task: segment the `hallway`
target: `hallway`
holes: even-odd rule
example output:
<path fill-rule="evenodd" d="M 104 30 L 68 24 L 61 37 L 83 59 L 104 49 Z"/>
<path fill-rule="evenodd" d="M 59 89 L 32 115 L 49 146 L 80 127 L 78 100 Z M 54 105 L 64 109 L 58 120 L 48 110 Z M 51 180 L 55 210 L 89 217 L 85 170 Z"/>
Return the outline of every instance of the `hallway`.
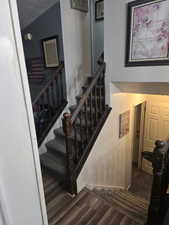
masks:
<path fill-rule="evenodd" d="M 146 173 L 140 169 L 133 167 L 132 176 L 132 183 L 130 188 L 129 191 L 135 194 L 140 197 L 145 199 L 148 200 L 150 199 L 151 191 L 152 181 L 153 177 L 147 173 Z"/>

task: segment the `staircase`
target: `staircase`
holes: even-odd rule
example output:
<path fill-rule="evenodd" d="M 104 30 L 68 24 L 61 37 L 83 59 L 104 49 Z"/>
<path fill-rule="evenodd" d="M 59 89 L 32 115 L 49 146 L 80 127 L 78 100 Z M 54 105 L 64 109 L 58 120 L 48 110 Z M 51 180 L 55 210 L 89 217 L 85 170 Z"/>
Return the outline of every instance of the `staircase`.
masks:
<path fill-rule="evenodd" d="M 64 189 L 64 185 L 57 182 L 55 177 L 50 176 L 43 176 L 45 193 L 49 225 L 144 225 L 146 221 L 146 215 L 148 204 L 145 200 L 141 199 L 129 192 L 122 190 L 117 189 L 112 191 L 100 190 L 96 190 L 92 191 L 86 188 L 85 188 L 74 198 L 67 193 Z"/>
<path fill-rule="evenodd" d="M 36 80 L 42 79 L 42 76 L 41 71 L 36 72 L 36 73 L 32 74 L 32 83 L 31 81 L 30 83 L 30 87 L 32 98 L 32 102 L 35 125 L 38 143 L 39 147 L 40 146 L 54 124 L 59 117 L 63 110 L 67 104 L 66 95 L 64 88 L 65 87 L 64 72 L 64 65 L 62 62 L 57 69 L 53 71 L 49 80 L 45 79 L 43 83 L 36 82 L 38 81 Z M 36 64 L 35 70 L 39 69 Z M 36 76 L 38 72 L 39 77 Z"/>
<path fill-rule="evenodd" d="M 65 113 L 63 116 L 63 127 L 59 128 L 54 131 L 55 138 L 46 143 L 47 152 L 40 157 L 41 161 L 42 167 L 47 169 L 55 175 L 58 179 L 66 184 L 68 191 L 72 194 L 77 194 L 77 189 L 76 180 L 97 138 L 97 137 L 101 130 L 111 110 L 112 109 L 105 104 L 105 74 L 106 66 L 104 62 L 100 60 L 100 67 L 94 76 L 89 77 L 86 83 L 82 88 L 82 94 L 76 97 L 77 104 L 70 107 L 70 113 Z"/>

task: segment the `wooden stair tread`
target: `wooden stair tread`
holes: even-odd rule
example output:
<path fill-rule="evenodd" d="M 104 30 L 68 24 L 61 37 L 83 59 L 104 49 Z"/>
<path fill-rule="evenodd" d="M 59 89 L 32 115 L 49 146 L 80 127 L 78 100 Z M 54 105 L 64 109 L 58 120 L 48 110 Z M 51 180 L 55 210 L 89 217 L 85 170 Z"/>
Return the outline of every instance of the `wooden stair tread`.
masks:
<path fill-rule="evenodd" d="M 102 197 L 100 194 L 85 188 L 73 199 L 64 189 L 64 185 L 56 180 L 56 176 L 51 178 L 50 176 L 44 176 L 43 178 L 46 184 L 49 184 L 44 186 L 46 188 L 45 193 L 47 205 L 47 210 L 49 225 L 144 225 L 144 222 L 140 221 L 136 218 L 133 218 L 124 211 L 119 209 L 115 204 L 113 205 Z"/>
<path fill-rule="evenodd" d="M 117 188 L 115 191 L 105 190 L 94 190 L 94 193 L 98 194 L 99 196 L 103 198 L 122 213 L 126 214 L 127 215 L 132 219 L 136 218 L 136 221 L 141 224 L 145 222 L 147 218 L 148 207 L 146 205 L 146 208 L 143 208 L 142 204 L 143 198 L 140 202 L 140 208 L 138 203 L 136 204 L 135 205 L 134 200 L 130 201 L 127 197 L 125 200 L 124 195 L 122 199 L 120 195 L 117 195 L 117 192 L 121 193 L 121 190 L 117 190 Z M 127 190 L 127 196 L 132 194 L 130 194 Z M 138 199 L 136 195 L 135 197 L 137 202 L 139 198 Z M 126 193 L 123 191 L 122 189 L 122 193 Z M 133 193 L 132 196 L 134 195 Z"/>
<path fill-rule="evenodd" d="M 61 222 L 62 218 L 66 217 L 64 216 L 69 213 L 72 208 L 76 205 L 78 201 L 85 199 L 85 198 L 87 195 L 86 191 L 84 190 L 82 190 L 78 195 L 78 197 L 77 197 L 73 199 L 72 199 L 71 203 L 66 206 L 64 210 L 63 210 L 54 218 L 53 218 L 52 222 L 51 220 L 49 225 L 53 225 L 60 224 L 60 220 Z"/>
<path fill-rule="evenodd" d="M 55 225 L 75 225 L 73 224 L 80 225 L 96 225 L 94 224 L 101 225 L 128 225 L 137 224 L 142 225 L 145 223 L 141 221 L 136 221 L 138 220 L 129 216 L 124 212 L 120 211 L 118 208 L 114 207 L 95 193 L 85 188 L 83 191 L 85 193 L 85 197 L 80 199 L 79 199 L 78 195 L 75 199 L 77 203 L 72 206 L 66 212 Z"/>

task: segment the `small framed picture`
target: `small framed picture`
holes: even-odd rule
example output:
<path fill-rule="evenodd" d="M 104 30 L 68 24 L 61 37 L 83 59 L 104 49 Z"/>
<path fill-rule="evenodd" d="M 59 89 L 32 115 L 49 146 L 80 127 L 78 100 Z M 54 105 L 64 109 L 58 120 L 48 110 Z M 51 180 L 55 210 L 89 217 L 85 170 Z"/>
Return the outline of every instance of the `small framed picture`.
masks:
<path fill-rule="evenodd" d="M 56 36 L 52 36 L 54 37 L 50 37 L 42 40 L 42 44 L 44 59 L 46 69 L 47 68 L 55 68 L 59 66 L 60 62 L 59 62 L 58 45 L 58 37 Z"/>
<path fill-rule="evenodd" d="M 169 65 L 169 5 L 169 0 L 138 0 L 128 3 L 127 12 L 128 17 L 127 22 L 127 26 L 126 49 L 126 61 L 125 66 L 152 66 L 165 65 Z"/>
<path fill-rule="evenodd" d="M 71 0 L 71 8 L 74 9 L 84 12 L 88 12 L 88 0 Z"/>
<path fill-rule="evenodd" d="M 96 1 L 95 4 L 95 20 L 97 21 L 105 19 L 104 18 L 104 0 L 98 0 L 100 1 Z"/>
<path fill-rule="evenodd" d="M 123 137 L 129 133 L 130 121 L 130 111 L 127 111 L 125 112 L 121 114 L 120 113 L 119 120 L 119 138 L 122 138 Z"/>

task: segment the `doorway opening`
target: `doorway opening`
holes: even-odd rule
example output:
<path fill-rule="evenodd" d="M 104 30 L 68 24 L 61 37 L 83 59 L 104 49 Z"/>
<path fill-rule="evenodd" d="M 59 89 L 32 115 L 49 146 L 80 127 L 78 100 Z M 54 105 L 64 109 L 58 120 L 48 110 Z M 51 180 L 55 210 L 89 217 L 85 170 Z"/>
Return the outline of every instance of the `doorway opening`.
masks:
<path fill-rule="evenodd" d="M 130 191 L 147 200 L 150 199 L 152 180 L 152 175 L 143 170 L 143 162 L 142 153 L 144 150 L 144 136 L 145 126 L 146 106 L 147 102 L 145 101 L 134 107 L 134 113 L 133 111 L 134 117 L 133 136 L 133 145 L 132 164 L 132 184 L 130 190 Z"/>
<path fill-rule="evenodd" d="M 146 102 L 142 102 L 144 103 L 139 104 L 134 107 L 134 122 L 133 139 L 133 152 L 132 163 L 135 168 L 142 168 L 142 158 L 141 154 L 142 152 L 143 144 L 144 128 L 145 118 Z"/>
<path fill-rule="evenodd" d="M 130 190 L 143 197 L 146 199 L 150 199 L 151 189 L 153 176 L 153 169 L 151 160 L 147 160 L 142 157 L 142 152 L 153 152 L 155 147 L 155 142 L 158 140 L 164 140 L 168 139 L 169 133 L 169 95 L 151 95 L 147 94 L 147 95 L 143 94 L 141 97 L 142 101 L 137 104 L 133 103 L 134 107 L 133 108 L 133 127 L 132 134 L 133 138 L 132 145 L 132 182 Z M 133 98 L 134 97 L 138 96 L 133 94 Z"/>

